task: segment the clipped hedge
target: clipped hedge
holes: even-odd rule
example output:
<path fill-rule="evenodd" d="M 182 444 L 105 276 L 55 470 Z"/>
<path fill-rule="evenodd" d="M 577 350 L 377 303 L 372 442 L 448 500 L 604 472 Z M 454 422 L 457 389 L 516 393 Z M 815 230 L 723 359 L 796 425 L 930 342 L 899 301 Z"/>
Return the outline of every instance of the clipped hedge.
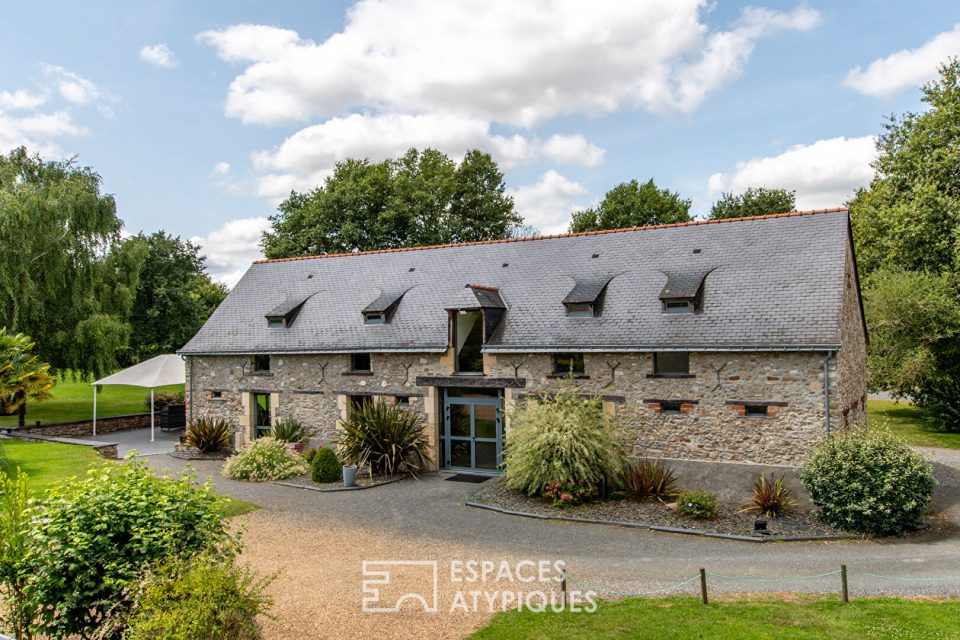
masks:
<path fill-rule="evenodd" d="M 321 483 L 330 483 L 339 482 L 341 475 L 341 466 L 336 454 L 330 447 L 322 447 L 316 451 L 311 462 L 311 476 L 314 482 Z"/>

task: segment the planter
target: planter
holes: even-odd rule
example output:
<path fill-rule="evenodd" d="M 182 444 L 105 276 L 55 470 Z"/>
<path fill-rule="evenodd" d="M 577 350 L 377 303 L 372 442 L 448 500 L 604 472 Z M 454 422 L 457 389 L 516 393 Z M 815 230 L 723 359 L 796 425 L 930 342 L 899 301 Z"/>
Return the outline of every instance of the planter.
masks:
<path fill-rule="evenodd" d="M 342 466 L 343 482 L 344 487 L 352 487 L 356 486 L 357 469 L 358 470 L 356 465 L 346 465 Z"/>
<path fill-rule="evenodd" d="M 289 452 L 297 454 L 301 453 L 302 447 L 301 443 L 297 442 L 298 443 L 286 443 L 286 448 Z"/>

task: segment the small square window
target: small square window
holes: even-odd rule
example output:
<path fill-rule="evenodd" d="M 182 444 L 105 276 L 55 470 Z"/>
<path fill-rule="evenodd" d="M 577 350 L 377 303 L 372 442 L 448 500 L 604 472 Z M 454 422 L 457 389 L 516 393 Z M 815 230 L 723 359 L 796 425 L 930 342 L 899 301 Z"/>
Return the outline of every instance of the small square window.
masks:
<path fill-rule="evenodd" d="M 381 313 L 365 313 L 364 316 L 364 323 L 367 325 L 378 325 L 385 324 L 386 320 L 385 318 L 385 314 Z"/>
<path fill-rule="evenodd" d="M 410 398 L 407 396 L 398 396 L 394 399 L 395 401 L 395 405 L 403 407 L 408 407 L 410 404 Z"/>
<path fill-rule="evenodd" d="M 258 354 L 253 356 L 253 368 L 255 372 L 270 372 L 270 356 L 266 354 Z"/>
<path fill-rule="evenodd" d="M 661 352 L 654 354 L 654 374 L 667 376 L 676 375 L 689 375 L 689 352 Z"/>
<path fill-rule="evenodd" d="M 211 399 L 222 399 L 223 393 L 222 391 L 210 391 L 208 397 Z"/>
<path fill-rule="evenodd" d="M 745 416 L 750 417 L 768 417 L 768 407 L 765 405 L 745 405 Z"/>
<path fill-rule="evenodd" d="M 349 395 L 348 400 L 349 414 L 351 415 L 355 412 L 363 409 L 363 407 L 372 402 L 372 398 L 370 396 L 354 395 Z"/>
<path fill-rule="evenodd" d="M 367 372 L 371 371 L 371 358 L 369 353 L 355 353 L 350 355 L 350 367 L 352 372 Z"/>
<path fill-rule="evenodd" d="M 565 305 L 567 317 L 576 318 L 593 318 L 595 315 L 594 305 L 587 303 L 578 303 L 576 304 L 567 304 Z"/>
<path fill-rule="evenodd" d="M 675 300 L 666 300 L 663 304 L 663 312 L 669 314 L 685 314 L 693 312 L 693 304 L 687 301 Z"/>
<path fill-rule="evenodd" d="M 660 413 L 670 415 L 677 415 L 681 414 L 681 407 L 680 403 L 669 402 L 665 402 L 660 404 L 661 408 Z"/>
<path fill-rule="evenodd" d="M 553 372 L 557 375 L 583 375 L 585 371 L 584 356 L 582 353 L 558 353 L 553 356 Z"/>

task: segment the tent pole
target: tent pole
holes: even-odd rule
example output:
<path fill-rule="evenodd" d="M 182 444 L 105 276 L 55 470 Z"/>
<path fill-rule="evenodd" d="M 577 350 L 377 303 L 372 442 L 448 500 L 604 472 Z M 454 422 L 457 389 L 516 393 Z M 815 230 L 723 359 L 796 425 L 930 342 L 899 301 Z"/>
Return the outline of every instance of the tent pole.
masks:
<path fill-rule="evenodd" d="M 92 431 L 93 436 L 97 436 L 97 395 L 98 385 L 94 384 L 93 410 L 93 414 Z"/>
<path fill-rule="evenodd" d="M 151 400 L 151 442 L 154 442 L 155 438 L 154 433 L 154 418 L 155 414 L 154 397 L 154 388 L 151 387 L 151 392 L 150 396 Z"/>

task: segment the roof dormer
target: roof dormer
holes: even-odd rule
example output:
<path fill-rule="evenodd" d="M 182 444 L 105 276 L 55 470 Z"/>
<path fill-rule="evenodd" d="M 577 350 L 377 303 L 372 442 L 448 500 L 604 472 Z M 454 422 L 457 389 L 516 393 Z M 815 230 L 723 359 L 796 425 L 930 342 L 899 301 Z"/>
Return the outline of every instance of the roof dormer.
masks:
<path fill-rule="evenodd" d="M 565 316 L 572 318 L 590 318 L 599 316 L 602 309 L 602 302 L 607 285 L 613 279 L 614 275 L 606 275 L 602 276 L 593 276 L 575 280 L 575 285 L 562 301 L 565 308 Z"/>
<path fill-rule="evenodd" d="M 698 312 L 702 309 L 704 284 L 706 276 L 714 269 L 710 268 L 697 268 L 684 270 L 668 271 L 663 272 L 667 277 L 667 281 L 659 295 L 663 313 L 670 314 L 690 314 Z"/>

